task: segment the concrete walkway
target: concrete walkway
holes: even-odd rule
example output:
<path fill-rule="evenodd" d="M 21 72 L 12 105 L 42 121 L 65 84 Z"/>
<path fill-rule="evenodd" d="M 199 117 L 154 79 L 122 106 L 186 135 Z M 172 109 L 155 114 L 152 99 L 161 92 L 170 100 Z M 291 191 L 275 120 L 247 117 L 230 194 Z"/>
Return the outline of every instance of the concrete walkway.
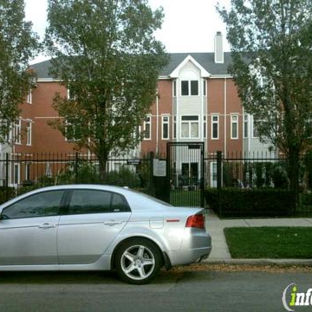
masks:
<path fill-rule="evenodd" d="M 224 228 L 233 227 L 252 227 L 275 226 L 283 226 L 306 227 L 312 227 L 312 218 L 279 218 L 257 219 L 230 219 L 220 220 L 215 213 L 209 210 L 206 219 L 206 226 L 207 232 L 212 236 L 212 250 L 209 258 L 202 262 L 217 263 L 248 263 L 252 264 L 259 263 L 272 263 L 307 264 L 312 265 L 312 260 L 292 259 L 232 259 L 228 248 L 223 230 Z"/>

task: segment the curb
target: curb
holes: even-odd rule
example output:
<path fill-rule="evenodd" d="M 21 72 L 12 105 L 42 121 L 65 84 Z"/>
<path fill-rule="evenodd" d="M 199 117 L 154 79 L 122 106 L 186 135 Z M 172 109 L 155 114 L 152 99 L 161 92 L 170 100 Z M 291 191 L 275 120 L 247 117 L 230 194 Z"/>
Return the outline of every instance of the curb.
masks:
<path fill-rule="evenodd" d="M 205 264 L 220 264 L 239 265 L 243 265 L 241 264 L 250 265 L 291 265 L 312 266 L 312 259 L 206 259 L 200 263 Z"/>

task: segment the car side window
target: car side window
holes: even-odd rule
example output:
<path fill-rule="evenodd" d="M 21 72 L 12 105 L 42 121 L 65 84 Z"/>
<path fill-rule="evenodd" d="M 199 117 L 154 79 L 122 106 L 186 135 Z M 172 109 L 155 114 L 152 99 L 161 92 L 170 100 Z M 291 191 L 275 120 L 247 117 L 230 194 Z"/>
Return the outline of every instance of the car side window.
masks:
<path fill-rule="evenodd" d="M 48 191 L 32 195 L 17 202 L 4 209 L 1 216 L 5 219 L 10 219 L 27 218 L 38 217 L 53 216 L 58 215 L 60 205 L 64 191 Z"/>
<path fill-rule="evenodd" d="M 70 203 L 68 209 L 68 214 L 80 214 L 101 213 L 116 212 L 129 211 L 126 202 L 121 195 L 106 191 L 96 190 L 73 190 Z"/>

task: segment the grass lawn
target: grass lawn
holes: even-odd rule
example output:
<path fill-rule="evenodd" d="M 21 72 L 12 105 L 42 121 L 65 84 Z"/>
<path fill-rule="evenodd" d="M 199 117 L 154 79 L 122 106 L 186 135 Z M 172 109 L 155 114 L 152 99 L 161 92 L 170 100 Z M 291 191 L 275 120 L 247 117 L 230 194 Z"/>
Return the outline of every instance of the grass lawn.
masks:
<path fill-rule="evenodd" d="M 170 203 L 175 206 L 182 206 L 199 207 L 200 205 L 200 191 L 198 190 L 191 190 L 193 191 L 185 190 L 175 190 L 170 192 Z"/>
<path fill-rule="evenodd" d="M 312 259 L 312 227 L 255 227 L 253 228 L 239 227 L 237 228 L 225 228 L 224 231 L 229 250 L 232 258 L 253 259 L 262 258 L 285 259 Z"/>

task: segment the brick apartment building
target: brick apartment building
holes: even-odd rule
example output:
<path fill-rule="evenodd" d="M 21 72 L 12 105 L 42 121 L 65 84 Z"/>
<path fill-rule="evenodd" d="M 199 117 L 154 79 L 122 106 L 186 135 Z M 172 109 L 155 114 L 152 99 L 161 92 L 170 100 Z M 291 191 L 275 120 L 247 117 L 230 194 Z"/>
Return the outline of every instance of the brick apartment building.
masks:
<path fill-rule="evenodd" d="M 170 54 L 170 63 L 160 72 L 158 84 L 158 95 L 152 104 L 150 114 L 147 115 L 142 127 L 146 134 L 145 138 L 130 156 L 139 158 L 152 150 L 156 155 L 165 156 L 167 142 L 204 142 L 205 149 L 204 153 L 206 157 L 218 151 L 222 151 L 225 156 L 229 153 L 240 154 L 267 150 L 267 146 L 260 143 L 256 135 L 252 116 L 244 113 L 233 79 L 228 72 L 228 67 L 231 61 L 231 54 L 223 51 L 223 36 L 218 32 L 215 38 L 215 51 L 210 53 L 176 53 Z M 30 163 L 32 155 L 43 153 L 72 153 L 74 145 L 70 142 L 57 130 L 52 128 L 47 123 L 57 117 L 57 113 L 52 107 L 52 101 L 54 94 L 59 91 L 65 97 L 68 91 L 48 74 L 50 62 L 45 61 L 31 66 L 37 77 L 36 84 L 21 107 L 21 113 L 12 132 L 11 144 L 1 146 L 1 152 L 16 156 L 23 154 L 29 155 Z M 30 179 L 29 173 L 31 169 L 15 167 L 10 184 L 17 184 L 24 180 Z M 177 164 L 177 170 L 191 166 L 190 160 L 181 158 Z M 193 163 L 193 169 L 200 170 L 198 165 Z"/>

